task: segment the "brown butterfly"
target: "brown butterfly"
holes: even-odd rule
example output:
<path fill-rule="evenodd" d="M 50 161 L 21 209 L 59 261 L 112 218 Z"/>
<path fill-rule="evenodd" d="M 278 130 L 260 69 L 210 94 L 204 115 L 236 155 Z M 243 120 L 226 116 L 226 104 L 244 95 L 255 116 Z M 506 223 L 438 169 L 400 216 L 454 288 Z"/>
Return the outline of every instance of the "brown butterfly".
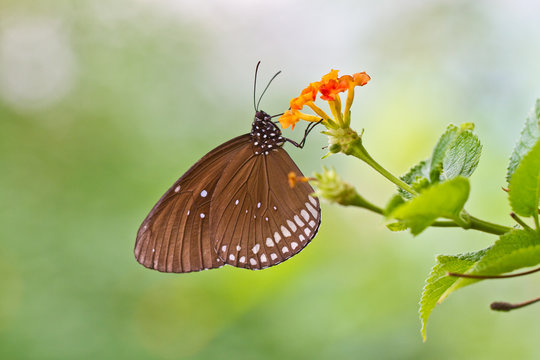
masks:
<path fill-rule="evenodd" d="M 302 173 L 282 146 L 287 142 L 302 148 L 308 134 L 317 123 L 312 123 L 306 128 L 305 135 L 300 143 L 283 137 L 279 128 L 267 113 L 258 110 L 254 95 L 255 116 L 251 132 L 228 141 L 209 152 L 180 177 L 161 198 L 146 217 L 138 231 L 134 252 L 137 261 L 146 267 L 164 272 L 184 273 L 220 267 L 225 264 L 254 270 L 266 268 L 280 263 L 300 252 L 316 235 L 321 221 L 321 211 L 318 199 L 311 195 L 315 190 L 307 183 L 299 183 L 293 188 L 289 187 L 287 179 L 289 172 Z M 267 85 L 261 97 L 279 71 Z"/>

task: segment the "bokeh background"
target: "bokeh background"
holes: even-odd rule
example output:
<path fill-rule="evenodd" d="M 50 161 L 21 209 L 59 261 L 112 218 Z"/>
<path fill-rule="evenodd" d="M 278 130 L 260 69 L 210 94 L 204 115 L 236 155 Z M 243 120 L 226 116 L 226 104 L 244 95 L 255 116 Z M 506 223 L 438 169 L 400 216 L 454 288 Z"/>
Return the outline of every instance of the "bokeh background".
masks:
<path fill-rule="evenodd" d="M 434 311 L 428 327 L 428 342 L 422 344 L 417 308 L 422 287 L 437 254 L 451 254 L 488 247 L 494 236 L 451 229 L 430 229 L 415 239 L 406 233 L 389 233 L 380 217 L 365 211 L 323 204 L 323 222 L 318 236 L 299 256 L 274 268 L 257 272 L 228 268 L 184 275 L 158 273 L 139 266 L 132 253 L 137 228 L 157 199 L 188 167 L 216 145 L 249 130 L 253 115 L 252 86 L 255 63 L 261 59 L 260 85 L 278 70 L 283 70 L 262 101 L 262 108 L 273 115 L 283 111 L 303 87 L 335 67 L 345 73 L 368 71 L 373 81 L 357 91 L 353 114 L 354 128 L 365 129 L 364 140 L 372 155 L 395 174 L 405 173 L 410 165 L 429 156 L 433 144 L 448 123 L 475 122 L 484 147 L 480 165 L 472 181 L 472 194 L 466 209 L 479 217 L 509 225 L 507 198 L 502 191 L 507 161 L 525 117 L 540 94 L 540 4 L 536 1 L 341 1 L 155 0 L 61 1 L 1 0 L 0 13 L 0 359 L 330 359 L 539 359 L 540 305 L 505 314 L 491 312 L 487 306 L 494 300 L 519 301 L 539 296 L 540 277 L 487 282 L 459 291 Z M 395 189 L 361 162 L 338 155 L 321 160 L 326 139 L 315 131 L 304 150 L 287 149 L 307 175 L 326 166 L 333 167 L 373 202 L 383 205 Z M 303 131 L 286 131 L 287 137 L 300 138 Z"/>

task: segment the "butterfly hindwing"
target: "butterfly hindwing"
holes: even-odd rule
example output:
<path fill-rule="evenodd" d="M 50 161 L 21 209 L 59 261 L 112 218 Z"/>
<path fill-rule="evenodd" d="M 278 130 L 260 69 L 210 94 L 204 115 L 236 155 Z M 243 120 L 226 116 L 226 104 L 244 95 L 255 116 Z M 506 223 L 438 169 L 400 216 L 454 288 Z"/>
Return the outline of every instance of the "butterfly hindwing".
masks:
<path fill-rule="evenodd" d="M 262 153 L 256 154 L 256 148 L 242 148 L 242 153 L 233 158 L 216 187 L 210 210 L 211 215 L 210 230 L 214 237 L 214 246 L 221 259 L 226 263 L 234 266 L 252 269 L 259 269 L 276 265 L 301 251 L 315 235 L 320 224 L 320 207 L 318 199 L 310 195 L 315 191 L 308 183 L 300 183 L 292 189 L 288 186 L 287 176 L 290 170 L 301 176 L 300 171 L 286 151 L 281 148 L 276 148 L 266 154 Z"/>

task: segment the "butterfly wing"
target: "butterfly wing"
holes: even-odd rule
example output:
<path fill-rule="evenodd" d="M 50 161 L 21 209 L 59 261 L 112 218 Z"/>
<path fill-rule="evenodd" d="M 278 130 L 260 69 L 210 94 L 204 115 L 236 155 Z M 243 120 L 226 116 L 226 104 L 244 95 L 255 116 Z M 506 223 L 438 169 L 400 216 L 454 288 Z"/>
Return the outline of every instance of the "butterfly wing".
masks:
<path fill-rule="evenodd" d="M 279 264 L 302 250 L 316 234 L 321 220 L 320 204 L 317 198 L 310 196 L 315 190 L 307 183 L 298 183 L 293 189 L 288 186 L 287 174 L 292 171 L 301 176 L 301 172 L 285 150 L 278 148 L 272 150 L 266 155 L 255 155 L 256 148 L 251 147 L 242 148 L 242 153 L 234 158 L 224 172 L 216 187 L 210 210 L 211 215 L 210 227 L 214 242 L 215 249 L 224 262 L 233 266 L 254 269 L 260 269 Z"/>
<path fill-rule="evenodd" d="M 241 148 L 249 147 L 251 137 L 247 134 L 233 139 L 217 147 L 202 158 L 195 164 L 179 179 L 170 188 L 155 205 L 141 225 L 138 232 L 134 251 L 137 261 L 146 267 L 164 272 L 184 273 L 223 266 L 223 262 L 217 254 L 209 230 L 210 204 L 214 194 L 214 190 L 224 170 Z"/>

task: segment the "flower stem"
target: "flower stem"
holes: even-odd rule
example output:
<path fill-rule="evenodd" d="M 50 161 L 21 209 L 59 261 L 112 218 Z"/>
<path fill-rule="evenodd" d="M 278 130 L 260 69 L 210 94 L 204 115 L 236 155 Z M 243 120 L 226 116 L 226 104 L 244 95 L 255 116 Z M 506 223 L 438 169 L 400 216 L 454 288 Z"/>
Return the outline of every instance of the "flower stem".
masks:
<path fill-rule="evenodd" d="M 373 159 L 369 154 L 362 144 L 361 138 L 356 138 L 358 139 L 353 140 L 349 145 L 343 152 L 348 155 L 352 155 L 362 160 L 390 181 L 396 185 L 403 190 L 409 192 L 412 196 L 417 196 L 418 194 L 412 187 L 393 175 L 384 168 Z"/>
<path fill-rule="evenodd" d="M 361 207 L 378 214 L 383 215 L 383 209 L 374 204 L 373 204 L 366 200 L 362 197 L 355 193 L 355 197 L 351 199 L 347 205 Z"/>

